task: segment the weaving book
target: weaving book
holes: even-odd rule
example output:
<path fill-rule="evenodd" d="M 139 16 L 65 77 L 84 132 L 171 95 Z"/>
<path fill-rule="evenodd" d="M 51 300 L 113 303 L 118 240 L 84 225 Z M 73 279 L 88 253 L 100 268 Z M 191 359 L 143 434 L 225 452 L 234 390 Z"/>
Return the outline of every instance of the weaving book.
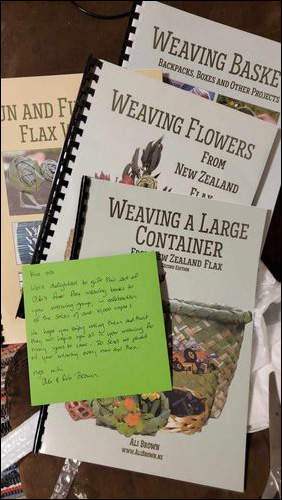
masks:
<path fill-rule="evenodd" d="M 60 75 L 1 79 L 2 98 L 1 107 L 1 234 L 2 241 L 1 262 L 2 272 L 1 276 L 2 318 L 3 334 L 5 343 L 25 342 L 25 324 L 21 318 L 16 317 L 22 289 L 22 265 L 31 262 L 56 170 L 61 149 L 73 109 L 81 78 L 81 74 Z"/>
<path fill-rule="evenodd" d="M 119 254 L 158 251 L 159 273 L 174 390 L 105 398 L 95 397 L 81 401 L 72 401 L 43 408 L 34 451 L 125 469 L 243 492 L 250 364 L 252 337 L 252 313 L 254 304 L 257 270 L 266 213 L 263 209 L 191 197 L 128 185 L 86 178 L 82 185 L 71 257 L 82 259 Z M 100 308 L 112 316 L 112 320 L 104 323 L 104 353 L 111 347 L 116 305 L 97 282 L 92 291 L 100 300 Z M 94 323 L 88 334 L 92 336 L 94 349 L 100 340 L 98 325 Z M 126 303 L 128 291 L 120 289 L 118 308 Z M 122 351 L 127 347 L 121 342 L 114 346 Z"/>
<path fill-rule="evenodd" d="M 254 118 L 274 123 L 279 129 L 281 125 L 281 47 L 280 43 L 185 12 L 156 1 L 137 1 L 130 19 L 119 63 L 126 68 L 133 68 L 139 65 L 162 69 L 166 82 L 186 91 L 247 114 Z M 274 209 L 281 182 L 280 163 L 280 131 L 273 152 L 253 200 L 253 204 L 270 210 Z M 185 5 L 189 11 L 189 1 Z"/>

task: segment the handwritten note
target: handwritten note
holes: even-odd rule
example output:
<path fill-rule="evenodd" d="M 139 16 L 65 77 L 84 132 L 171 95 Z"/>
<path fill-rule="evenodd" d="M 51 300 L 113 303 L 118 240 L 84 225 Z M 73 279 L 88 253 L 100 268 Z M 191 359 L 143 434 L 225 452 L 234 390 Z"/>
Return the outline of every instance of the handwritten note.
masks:
<path fill-rule="evenodd" d="M 56 403 L 72 400 L 78 400 L 170 390 L 171 382 L 155 252 L 96 258 L 92 259 L 23 266 L 23 271 L 29 371 L 32 405 Z"/>

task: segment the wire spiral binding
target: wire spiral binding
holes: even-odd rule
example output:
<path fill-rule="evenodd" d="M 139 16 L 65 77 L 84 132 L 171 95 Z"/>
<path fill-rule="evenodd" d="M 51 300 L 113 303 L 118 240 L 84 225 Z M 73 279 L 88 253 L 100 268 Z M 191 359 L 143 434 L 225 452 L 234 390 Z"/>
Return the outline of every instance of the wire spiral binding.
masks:
<path fill-rule="evenodd" d="M 96 73 L 97 68 L 102 69 L 103 62 L 95 58 L 91 55 L 88 59 L 78 94 L 72 117 L 69 126 L 50 193 L 49 198 L 32 259 L 31 264 L 36 264 L 42 261 L 46 261 L 51 243 L 50 239 L 54 236 L 55 227 L 58 221 L 58 216 L 62 207 L 61 203 L 65 197 L 64 191 L 67 189 L 75 160 L 76 156 L 75 152 L 79 149 L 80 141 L 84 131 L 82 124 L 87 123 L 87 115 L 85 111 L 89 111 L 92 103 L 88 101 L 88 96 L 93 97 L 95 93 L 95 89 L 91 86 L 93 82 L 98 83 L 99 77 Z M 24 318 L 24 303 L 22 295 L 17 314 L 18 317 Z"/>
<path fill-rule="evenodd" d="M 41 407 L 39 416 L 35 435 L 33 447 L 33 453 L 38 453 L 42 445 L 42 440 L 45 429 L 45 422 L 48 416 L 48 409 L 49 405 L 43 405 Z"/>
<path fill-rule="evenodd" d="M 119 65 L 125 68 L 127 68 L 130 55 L 133 44 L 134 39 L 136 34 L 137 22 L 135 22 L 139 20 L 141 9 L 143 2 L 142 0 L 136 1 L 134 7 L 130 16 L 128 25 L 124 40 L 122 49 L 119 60 Z"/>
<path fill-rule="evenodd" d="M 5 342 L 4 331 L 4 326 L 2 322 L 2 313 L 1 316 L 1 345 Z"/>
<path fill-rule="evenodd" d="M 86 218 L 87 208 L 89 196 L 89 190 L 91 183 L 90 177 L 84 176 L 82 178 L 79 199 L 74 235 L 73 240 L 73 245 L 71 251 L 70 260 L 78 259 L 80 251 L 83 234 L 84 227 Z"/>
<path fill-rule="evenodd" d="M 50 248 L 51 242 L 47 240 L 49 236 L 52 238 L 54 234 L 54 230 L 50 227 L 57 224 L 58 219 L 55 214 L 61 211 L 61 206 L 58 200 L 64 200 L 65 196 L 63 189 L 68 187 L 69 182 L 68 178 L 72 172 L 72 168 L 69 163 L 75 163 L 76 155 L 73 150 L 78 150 L 80 144 L 79 139 L 83 134 L 83 129 L 80 123 L 86 123 L 87 117 L 84 113 L 85 109 L 89 110 L 92 104 L 87 101 L 88 96 L 94 96 L 95 91 L 91 86 L 92 81 L 98 82 L 98 77 L 95 73 L 96 67 L 102 68 L 102 62 L 90 56 L 88 60 L 86 68 L 78 96 L 76 104 L 60 159 L 55 179 L 53 184 L 54 188 L 50 196 L 46 212 L 46 221 L 42 222 L 43 230 L 38 239 L 39 242 L 37 251 L 35 250 L 34 257 L 37 261 L 46 260 L 48 255 L 45 250 Z"/>

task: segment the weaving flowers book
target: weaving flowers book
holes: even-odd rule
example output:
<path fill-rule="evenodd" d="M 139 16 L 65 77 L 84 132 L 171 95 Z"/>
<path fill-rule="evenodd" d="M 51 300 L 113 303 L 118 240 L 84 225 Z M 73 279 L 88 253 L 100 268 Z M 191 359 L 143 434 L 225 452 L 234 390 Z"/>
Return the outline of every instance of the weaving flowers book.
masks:
<path fill-rule="evenodd" d="M 105 399 L 95 398 L 89 400 L 49 406 L 42 421 L 37 448 L 40 452 L 70 458 L 238 491 L 243 491 L 249 378 L 252 331 L 252 312 L 254 303 L 257 269 L 266 214 L 265 210 L 158 191 L 92 179 L 82 191 L 76 227 L 75 247 L 79 258 L 156 250 L 159 254 L 159 271 L 173 379 L 173 390 Z M 105 297 L 103 306 L 107 309 L 113 305 Z"/>
<path fill-rule="evenodd" d="M 87 62 L 82 85 L 58 167 L 54 193 L 47 206 L 48 216 L 35 255 L 35 264 L 44 261 L 53 262 L 69 258 L 73 235 L 77 201 L 79 196 L 81 177 L 85 175 L 139 187 L 147 187 L 199 197 L 217 199 L 237 203 L 251 204 L 259 183 L 277 131 L 273 125 L 265 124 L 242 113 L 235 113 L 226 107 L 212 104 L 204 99 L 199 99 L 163 83 L 129 71 L 91 56 Z"/>
<path fill-rule="evenodd" d="M 140 65 L 162 69 L 165 77 L 165 81 L 190 93 L 202 96 L 206 99 L 245 113 L 252 117 L 281 126 L 281 45 L 277 42 L 190 14 L 156 1 L 137 1 L 130 20 L 120 60 L 122 66 L 130 69 Z M 274 209 L 281 181 L 280 136 L 278 136 L 273 155 L 269 161 L 265 174 L 254 197 L 253 204 L 270 210 Z M 187 9 L 189 11 L 189 2 L 186 2 Z"/>

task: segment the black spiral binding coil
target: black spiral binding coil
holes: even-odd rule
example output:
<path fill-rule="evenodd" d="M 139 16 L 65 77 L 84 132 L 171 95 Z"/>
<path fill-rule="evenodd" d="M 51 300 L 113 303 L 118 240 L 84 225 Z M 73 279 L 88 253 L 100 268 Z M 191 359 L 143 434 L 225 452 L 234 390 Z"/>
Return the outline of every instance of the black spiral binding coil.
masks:
<path fill-rule="evenodd" d="M 5 340 L 4 333 L 4 327 L 2 321 L 2 313 L 1 315 L 1 345 L 3 344 Z"/>
<path fill-rule="evenodd" d="M 73 243 L 71 251 L 70 260 L 74 260 L 79 258 L 79 256 L 83 234 L 84 225 L 85 225 L 86 216 L 89 194 L 89 189 L 91 184 L 91 180 L 88 176 L 83 176 L 82 178 L 79 199 L 77 214 L 74 232 Z"/>
<path fill-rule="evenodd" d="M 80 138 L 83 134 L 83 128 L 81 128 L 81 123 L 86 123 L 87 115 L 83 112 L 90 109 L 91 103 L 86 100 L 90 96 L 94 96 L 95 90 L 91 86 L 92 82 L 98 83 L 99 77 L 96 73 L 97 68 L 101 69 L 104 63 L 90 55 L 87 62 L 74 109 L 62 150 L 46 208 L 36 245 L 31 264 L 36 264 L 47 259 L 47 255 L 46 251 L 50 248 L 51 243 L 47 239 L 54 236 L 54 232 L 51 228 L 52 224 L 57 224 L 58 220 L 57 215 L 61 210 L 60 202 L 64 200 L 65 196 L 63 192 L 63 188 L 67 188 L 69 183 L 68 179 L 72 172 L 72 164 L 76 157 L 74 150 L 78 150 L 80 143 Z M 24 296 L 23 293 L 17 313 L 17 317 L 24 318 Z"/>
<path fill-rule="evenodd" d="M 45 427 L 45 422 L 47 418 L 48 414 L 48 406 L 50 405 L 42 405 L 40 411 L 37 426 L 34 440 L 33 449 L 33 453 L 38 453 L 42 445 L 42 437 L 44 433 Z"/>
<path fill-rule="evenodd" d="M 130 56 L 129 54 L 126 54 L 126 50 L 129 46 L 131 49 L 133 41 L 129 40 L 129 36 L 131 33 L 134 34 L 136 33 L 136 29 L 137 28 L 132 25 L 133 20 L 139 20 L 140 15 L 136 10 L 137 6 L 142 6 L 143 2 L 142 0 L 138 1 L 138 0 L 134 2 L 134 6 L 131 13 L 128 24 L 123 44 L 119 60 L 119 65 L 122 66 L 124 61 L 128 61 Z"/>

